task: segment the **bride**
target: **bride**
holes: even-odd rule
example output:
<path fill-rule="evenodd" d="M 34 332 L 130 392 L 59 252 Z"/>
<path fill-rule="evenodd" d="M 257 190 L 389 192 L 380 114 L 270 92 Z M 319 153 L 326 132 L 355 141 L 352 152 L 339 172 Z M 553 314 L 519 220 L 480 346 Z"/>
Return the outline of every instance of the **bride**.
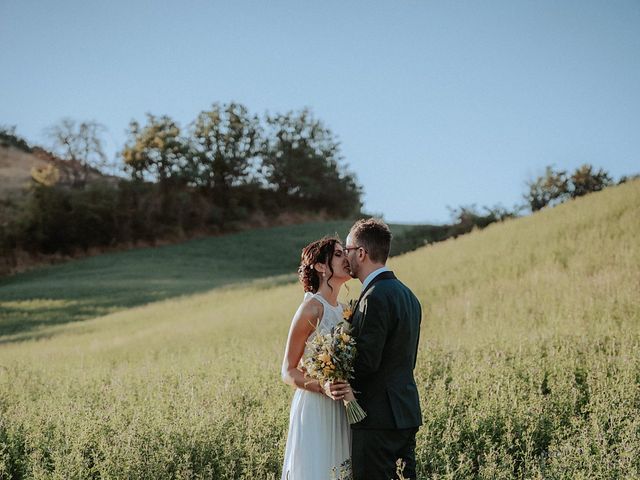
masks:
<path fill-rule="evenodd" d="M 350 474 L 351 433 L 342 399 L 350 400 L 354 398 L 348 383 L 337 383 L 321 385 L 319 381 L 307 377 L 300 366 L 301 360 L 305 354 L 306 342 L 318 333 L 327 333 L 343 319 L 342 307 L 337 300 L 340 288 L 350 278 L 349 265 L 339 240 L 334 237 L 326 237 L 308 245 L 303 249 L 298 273 L 305 292 L 304 300 L 294 315 L 288 336 L 282 368 L 282 377 L 284 382 L 296 387 L 291 407 L 288 434 L 281 480 L 328 480 L 333 475 L 339 478 Z"/>

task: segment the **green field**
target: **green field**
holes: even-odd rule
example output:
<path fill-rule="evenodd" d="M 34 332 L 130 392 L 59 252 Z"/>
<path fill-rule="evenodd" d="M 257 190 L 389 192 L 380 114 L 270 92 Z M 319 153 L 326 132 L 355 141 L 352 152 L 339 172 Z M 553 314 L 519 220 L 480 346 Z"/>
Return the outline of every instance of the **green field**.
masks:
<path fill-rule="evenodd" d="M 109 258 L 90 258 L 82 269 L 75 263 L 17 277 L 2 284 L 2 309 L 20 312 L 36 321 L 20 336 L 18 326 L 0 347 L 0 478 L 181 478 L 260 479 L 279 478 L 292 391 L 279 380 L 280 363 L 290 319 L 302 297 L 301 287 L 280 277 L 242 284 L 242 280 L 290 272 L 298 254 L 291 244 L 263 255 L 274 263 L 244 262 L 261 241 L 260 232 L 248 232 L 242 243 L 230 242 L 226 273 L 209 277 L 208 255 L 169 262 L 146 252 L 129 252 L 111 283 L 101 284 L 95 273 L 111 266 Z M 419 478 L 568 478 L 639 478 L 640 470 L 640 181 L 606 190 L 524 218 L 510 221 L 392 259 L 391 265 L 401 279 L 415 291 L 424 306 L 423 328 L 416 374 L 425 418 L 417 444 Z M 121 294 L 123 301 L 105 300 L 106 309 L 127 309 L 79 322 L 91 315 L 65 316 L 46 325 L 43 311 L 69 308 L 64 301 L 91 306 L 93 301 Z M 137 296 L 167 299 L 138 307 Z M 277 267 L 291 256 L 295 259 L 284 270 Z M 349 295 L 356 296 L 359 287 L 353 282 Z M 145 273 L 143 280 L 127 272 Z"/>
<path fill-rule="evenodd" d="M 0 280 L 0 342 L 47 336 L 49 326 L 84 320 L 159 300 L 208 291 L 217 287 L 268 278 L 267 285 L 293 281 L 299 260 L 299 251 L 310 241 L 328 234 L 336 234 L 345 238 L 352 221 L 333 221 L 247 231 L 236 234 L 192 240 L 178 245 L 139 249 L 97 256 L 29 272 Z M 395 234 L 401 234 L 410 226 L 392 225 Z"/>

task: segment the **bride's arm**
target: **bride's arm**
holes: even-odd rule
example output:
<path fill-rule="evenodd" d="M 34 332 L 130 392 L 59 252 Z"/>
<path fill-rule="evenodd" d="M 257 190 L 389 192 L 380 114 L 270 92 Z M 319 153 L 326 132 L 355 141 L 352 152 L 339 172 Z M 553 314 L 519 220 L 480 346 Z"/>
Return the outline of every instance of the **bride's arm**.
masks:
<path fill-rule="evenodd" d="M 304 352 L 305 344 L 309 336 L 313 331 L 322 315 L 322 306 L 316 301 L 306 301 L 301 304 L 293 318 L 288 336 L 281 372 L 282 379 L 286 383 L 293 386 L 319 393 L 324 393 L 324 390 L 318 381 L 305 376 L 304 372 L 298 369 L 299 362 Z"/>

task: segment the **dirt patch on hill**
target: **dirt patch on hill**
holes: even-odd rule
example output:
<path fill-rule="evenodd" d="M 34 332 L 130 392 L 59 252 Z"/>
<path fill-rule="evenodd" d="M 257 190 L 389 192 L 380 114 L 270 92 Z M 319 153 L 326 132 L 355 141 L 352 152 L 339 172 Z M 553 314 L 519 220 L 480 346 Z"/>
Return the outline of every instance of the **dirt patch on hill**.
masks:
<path fill-rule="evenodd" d="M 32 168 L 42 168 L 46 166 L 48 162 L 32 153 L 28 153 L 13 147 L 0 147 L 0 197 L 5 197 L 19 194 L 25 190 L 32 182 L 31 175 Z"/>
<path fill-rule="evenodd" d="M 62 160 L 46 150 L 39 147 L 34 147 L 32 152 L 27 152 L 13 146 L 0 145 L 0 199 L 12 196 L 21 196 L 33 182 L 32 177 L 32 171 L 41 169 L 52 164 L 59 173 L 57 185 L 76 188 L 88 184 L 99 182 L 106 182 L 114 186 L 120 181 L 119 177 L 107 175 L 92 167 L 85 168 L 79 161 L 69 160 Z"/>

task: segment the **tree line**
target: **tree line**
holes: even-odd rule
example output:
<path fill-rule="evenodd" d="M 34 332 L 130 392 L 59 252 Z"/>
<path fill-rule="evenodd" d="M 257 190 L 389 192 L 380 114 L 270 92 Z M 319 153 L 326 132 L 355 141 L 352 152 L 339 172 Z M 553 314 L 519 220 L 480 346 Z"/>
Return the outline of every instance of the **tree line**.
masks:
<path fill-rule="evenodd" d="M 571 173 L 566 170 L 557 170 L 551 165 L 547 166 L 544 174 L 528 182 L 527 186 L 528 190 L 524 197 L 530 210 L 534 212 L 550 206 L 554 206 L 567 200 L 602 190 L 607 187 L 616 184 L 610 174 L 601 168 L 597 169 L 589 164 L 584 164 Z M 620 184 L 639 177 L 637 175 L 621 177 L 617 183 Z"/>
<path fill-rule="evenodd" d="M 340 146 L 334 134 L 307 110 L 259 117 L 248 112 L 242 104 L 232 103 L 225 105 L 215 104 L 208 110 L 200 112 L 192 123 L 183 129 L 168 116 L 147 115 L 145 125 L 135 121 L 130 124 L 127 143 L 121 153 L 127 169 L 135 180 L 153 179 L 165 191 L 177 185 L 193 187 L 207 193 L 215 203 L 224 207 L 232 203 L 235 195 L 248 187 L 272 191 L 279 201 L 334 212 L 339 217 L 359 212 L 361 191 L 354 175 L 341 166 Z"/>
<path fill-rule="evenodd" d="M 160 239 L 232 231 L 244 225 L 268 225 L 286 218 L 351 218 L 360 214 L 362 188 L 344 162 L 336 135 L 307 109 L 288 113 L 259 116 L 251 114 L 245 106 L 237 103 L 221 104 L 215 103 L 183 128 L 169 116 L 147 114 L 144 122 L 132 121 L 128 128 L 126 143 L 119 153 L 123 167 L 120 177 L 105 175 L 108 167 L 101 137 L 105 127 L 96 122 L 81 122 L 65 119 L 47 130 L 54 155 L 44 151 L 51 159 L 62 158 L 64 162 L 54 161 L 46 167 L 32 170 L 33 185 L 27 197 L 0 199 L 0 253 L 10 262 L 18 250 L 33 254 L 68 254 L 91 248 L 141 242 L 152 243 Z M 27 151 L 35 151 L 10 128 L 0 131 L 0 142 Z"/>
<path fill-rule="evenodd" d="M 210 109 L 201 112 L 184 128 L 167 115 L 158 116 L 147 114 L 144 122 L 131 121 L 126 142 L 119 154 L 122 159 L 122 177 L 101 175 L 110 168 L 101 139 L 106 128 L 96 122 L 65 119 L 47 130 L 54 154 L 39 147 L 32 147 L 12 129 L 0 128 L 0 143 L 33 153 L 51 162 L 45 167 L 31 171 L 34 184 L 26 200 L 0 199 L 0 252 L 4 260 L 0 272 L 13 269 L 19 252 L 30 254 L 68 254 L 95 247 L 154 242 L 166 238 L 183 238 L 194 233 L 214 233 L 231 231 L 243 224 L 272 224 L 278 215 L 319 216 L 326 218 L 352 218 L 361 214 L 362 188 L 343 162 L 337 137 L 308 110 L 263 116 L 252 115 L 244 105 L 214 103 Z M 571 173 L 548 166 L 543 175 L 527 182 L 523 203 L 510 209 L 499 206 L 478 208 L 474 205 L 451 208 L 451 224 L 418 226 L 407 230 L 394 241 L 393 255 L 463 234 L 490 224 L 519 216 L 528 209 L 533 212 L 616 184 L 609 173 L 586 164 Z M 633 178 L 637 176 L 620 178 L 619 184 Z"/>
<path fill-rule="evenodd" d="M 456 208 L 449 207 L 452 223 L 440 225 L 419 225 L 405 231 L 392 242 L 391 254 L 395 255 L 420 248 L 425 245 L 457 237 L 477 229 L 482 229 L 491 224 L 520 216 L 526 211 L 535 212 L 545 208 L 551 208 L 568 200 L 599 191 L 611 186 L 640 178 L 640 175 L 623 176 L 616 183 L 608 172 L 601 168 L 596 168 L 589 164 L 584 164 L 570 173 L 565 170 L 559 170 L 550 165 L 545 168 L 545 173 L 526 182 L 526 190 L 522 197 L 525 203 L 517 204 L 511 208 L 506 208 L 499 204 L 492 207 L 486 206 L 479 208 L 475 205 L 460 206 Z"/>

